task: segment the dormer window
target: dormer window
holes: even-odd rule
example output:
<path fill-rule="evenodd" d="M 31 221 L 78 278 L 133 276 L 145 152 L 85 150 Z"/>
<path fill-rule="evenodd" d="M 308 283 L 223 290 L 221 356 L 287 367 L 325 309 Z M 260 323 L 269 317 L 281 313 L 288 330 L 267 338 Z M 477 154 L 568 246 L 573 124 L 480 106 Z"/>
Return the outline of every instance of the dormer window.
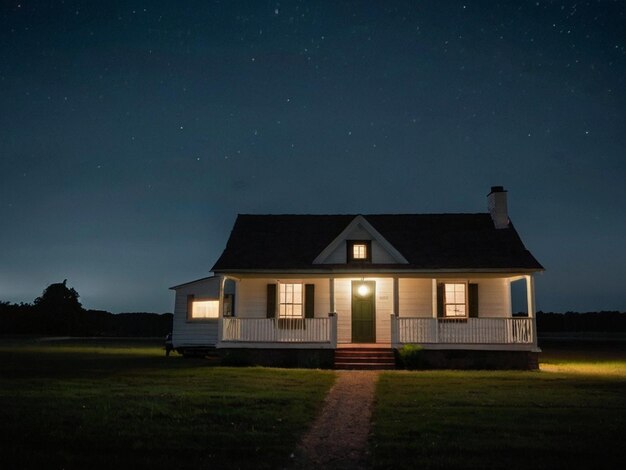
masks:
<path fill-rule="evenodd" d="M 351 240 L 347 242 L 347 262 L 371 262 L 371 240 Z"/>
<path fill-rule="evenodd" d="M 367 257 L 367 246 L 364 244 L 359 243 L 355 243 L 353 246 L 353 259 L 366 259 Z"/>

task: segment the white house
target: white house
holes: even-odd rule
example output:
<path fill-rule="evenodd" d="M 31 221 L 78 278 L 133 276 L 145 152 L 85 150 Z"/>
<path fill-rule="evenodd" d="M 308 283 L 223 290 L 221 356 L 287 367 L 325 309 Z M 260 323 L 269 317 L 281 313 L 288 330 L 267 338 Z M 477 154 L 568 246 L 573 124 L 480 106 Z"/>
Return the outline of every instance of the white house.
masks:
<path fill-rule="evenodd" d="M 359 362 L 362 367 L 376 367 L 375 350 L 384 355 L 407 344 L 420 344 L 432 367 L 537 367 L 537 343 L 534 291 L 534 274 L 544 269 L 525 247 L 508 217 L 506 190 L 496 185 L 488 194 L 488 213 L 451 214 L 305 215 L 239 215 L 223 253 L 212 268 L 214 276 L 176 286 L 173 346 L 183 352 L 212 348 L 228 357 L 261 364 L 331 366 L 336 363 L 346 368 Z M 528 317 L 512 316 L 511 283 L 525 282 Z"/>

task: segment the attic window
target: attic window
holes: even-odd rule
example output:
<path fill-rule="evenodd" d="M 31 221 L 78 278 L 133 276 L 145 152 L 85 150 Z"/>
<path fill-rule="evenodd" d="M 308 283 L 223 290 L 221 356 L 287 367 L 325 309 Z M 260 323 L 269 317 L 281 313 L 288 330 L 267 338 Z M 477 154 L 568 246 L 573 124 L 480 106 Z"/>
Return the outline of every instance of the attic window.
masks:
<path fill-rule="evenodd" d="M 367 257 L 367 246 L 364 244 L 354 244 L 353 247 L 353 258 L 356 259 L 366 259 Z"/>
<path fill-rule="evenodd" d="M 347 262 L 367 262 L 371 261 L 371 240 L 353 240 L 347 242 Z"/>

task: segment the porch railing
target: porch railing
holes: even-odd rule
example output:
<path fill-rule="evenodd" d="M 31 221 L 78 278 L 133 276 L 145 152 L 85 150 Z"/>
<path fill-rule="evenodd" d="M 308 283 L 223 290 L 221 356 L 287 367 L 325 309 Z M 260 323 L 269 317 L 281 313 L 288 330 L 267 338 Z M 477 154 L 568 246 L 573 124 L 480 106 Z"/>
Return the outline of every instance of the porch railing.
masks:
<path fill-rule="evenodd" d="M 451 344 L 532 344 L 534 340 L 533 318 L 478 318 L 456 319 L 401 317 L 392 314 L 391 318 L 392 326 L 392 343 L 397 344 L 415 343 L 420 344 L 434 344 L 438 343 Z"/>
<path fill-rule="evenodd" d="M 287 319 L 267 318 L 263 319 L 243 318 L 223 318 L 221 341 L 225 342 L 282 343 L 331 343 L 336 342 L 336 316 L 330 316 L 326 318 L 307 318 Z"/>

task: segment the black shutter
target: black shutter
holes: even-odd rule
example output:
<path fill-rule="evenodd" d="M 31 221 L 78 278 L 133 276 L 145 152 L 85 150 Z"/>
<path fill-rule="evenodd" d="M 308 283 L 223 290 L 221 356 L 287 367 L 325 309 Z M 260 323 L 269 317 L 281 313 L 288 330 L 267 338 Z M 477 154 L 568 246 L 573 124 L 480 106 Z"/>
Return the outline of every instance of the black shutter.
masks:
<path fill-rule="evenodd" d="M 470 283 L 468 287 L 468 295 L 469 313 L 469 317 L 474 318 L 478 318 L 478 284 L 474 284 Z"/>
<path fill-rule="evenodd" d="M 305 284 L 305 310 L 304 314 L 305 318 L 314 318 L 314 300 L 315 284 Z"/>
<path fill-rule="evenodd" d="M 267 284 L 267 310 L 266 314 L 267 318 L 274 318 L 276 315 L 276 284 Z"/>
<path fill-rule="evenodd" d="M 187 319 L 191 319 L 192 317 L 192 311 L 193 307 L 194 295 L 187 295 Z"/>
<path fill-rule="evenodd" d="M 444 284 L 437 284 L 437 317 L 441 318 L 444 317 Z"/>

